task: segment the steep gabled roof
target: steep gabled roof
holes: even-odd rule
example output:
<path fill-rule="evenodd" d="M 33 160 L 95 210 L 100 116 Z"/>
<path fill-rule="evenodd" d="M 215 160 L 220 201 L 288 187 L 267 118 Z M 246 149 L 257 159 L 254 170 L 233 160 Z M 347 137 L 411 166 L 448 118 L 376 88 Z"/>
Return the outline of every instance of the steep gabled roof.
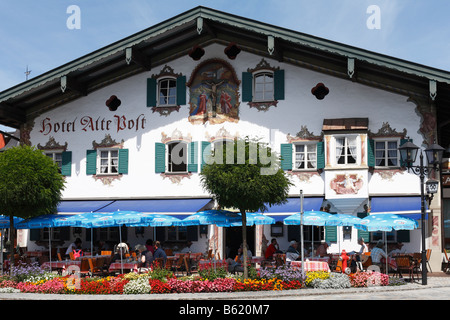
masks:
<path fill-rule="evenodd" d="M 200 6 L 95 51 L 6 90 L 0 93 L 0 124 L 16 127 L 43 112 L 88 94 L 112 83 L 139 73 L 150 70 L 173 59 L 187 54 L 194 45 L 206 46 L 212 43 L 220 43 L 226 45 L 231 42 L 236 42 L 243 50 L 328 74 L 417 98 L 428 99 L 429 95 L 430 81 L 436 82 L 437 88 L 436 104 L 442 118 L 450 119 L 450 115 L 445 110 L 450 101 L 450 72 L 429 67 L 335 42 L 298 32 Z M 274 44 L 274 51 L 270 54 L 268 50 L 269 37 Z M 354 74 L 350 77 L 348 71 L 349 65 L 354 65 Z M 65 92 L 61 88 L 61 78 L 66 85 Z"/>

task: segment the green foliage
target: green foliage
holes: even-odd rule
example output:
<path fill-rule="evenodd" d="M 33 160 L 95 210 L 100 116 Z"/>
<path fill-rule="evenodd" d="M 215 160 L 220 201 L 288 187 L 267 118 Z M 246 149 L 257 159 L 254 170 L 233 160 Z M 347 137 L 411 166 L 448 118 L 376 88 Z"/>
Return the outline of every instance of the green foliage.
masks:
<path fill-rule="evenodd" d="M 65 182 L 63 177 L 58 171 L 58 167 L 50 158 L 46 156 L 39 150 L 34 147 L 26 146 L 20 146 L 8 149 L 0 154 L 0 212 L 5 215 L 12 215 L 24 218 L 46 214 L 50 214 L 56 212 L 57 205 L 60 201 L 63 188 Z"/>
<path fill-rule="evenodd" d="M 213 195 L 221 207 L 232 207 L 247 211 L 256 211 L 260 210 L 264 211 L 267 209 L 266 204 L 272 205 L 285 203 L 291 183 L 281 168 L 279 159 L 267 145 L 260 143 L 256 140 L 250 140 L 248 137 L 243 140 L 240 139 L 233 142 L 227 142 L 227 146 L 222 148 L 218 148 L 212 152 L 211 157 L 207 164 L 204 166 L 200 175 L 203 188 Z"/>

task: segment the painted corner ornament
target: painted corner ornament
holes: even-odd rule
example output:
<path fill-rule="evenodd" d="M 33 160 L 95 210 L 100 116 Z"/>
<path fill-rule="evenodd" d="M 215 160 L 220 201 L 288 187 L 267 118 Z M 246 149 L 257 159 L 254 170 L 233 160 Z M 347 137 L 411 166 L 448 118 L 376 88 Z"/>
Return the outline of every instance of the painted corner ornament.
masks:
<path fill-rule="evenodd" d="M 218 59 L 211 59 L 199 64 L 193 72 L 187 85 L 190 89 L 190 102 L 189 121 L 194 124 L 203 124 L 208 121 L 212 124 L 218 124 L 226 122 L 239 122 L 239 93 L 238 91 L 240 83 L 233 68 L 228 62 Z"/>
<path fill-rule="evenodd" d="M 336 194 L 357 194 L 360 189 L 362 188 L 363 184 L 363 179 L 356 174 L 350 174 L 337 174 L 334 179 L 330 180 L 330 188 L 336 192 Z"/>

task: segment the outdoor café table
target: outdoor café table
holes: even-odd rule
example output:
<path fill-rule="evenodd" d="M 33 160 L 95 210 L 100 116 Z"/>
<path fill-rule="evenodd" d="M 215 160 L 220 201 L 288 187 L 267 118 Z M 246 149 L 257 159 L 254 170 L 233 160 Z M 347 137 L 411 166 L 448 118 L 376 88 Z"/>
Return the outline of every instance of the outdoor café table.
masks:
<path fill-rule="evenodd" d="M 133 261 L 131 262 L 127 261 L 123 261 L 122 265 L 120 261 L 121 260 L 113 262 L 112 262 L 109 267 L 109 272 L 113 272 L 117 271 L 121 272 L 122 268 L 124 270 L 130 270 L 137 271 L 138 263 L 137 261 Z"/>
<path fill-rule="evenodd" d="M 265 259 L 265 257 L 263 256 L 252 256 L 251 259 L 251 263 L 254 264 L 260 264 L 260 266 Z"/>
<path fill-rule="evenodd" d="M 310 261 L 306 260 L 305 263 L 305 272 L 314 271 L 321 271 L 330 272 L 330 270 L 329 266 L 327 262 L 319 261 Z M 294 269 L 301 269 L 302 267 L 302 262 L 300 261 L 292 261 L 290 265 Z"/>
<path fill-rule="evenodd" d="M 48 251 L 44 252 L 45 251 L 27 251 L 26 254 L 27 257 L 41 257 L 45 255 L 43 254 L 48 255 Z"/>

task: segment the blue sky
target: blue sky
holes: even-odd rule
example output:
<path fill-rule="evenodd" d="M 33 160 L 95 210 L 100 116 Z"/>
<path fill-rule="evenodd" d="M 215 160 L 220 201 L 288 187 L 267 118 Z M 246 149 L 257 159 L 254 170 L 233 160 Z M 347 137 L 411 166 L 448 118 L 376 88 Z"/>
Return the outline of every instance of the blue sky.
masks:
<path fill-rule="evenodd" d="M 31 70 L 29 78 L 34 77 L 123 38 L 200 5 L 308 34 L 444 70 L 450 71 L 450 0 L 249 0 L 233 1 L 215 0 L 205 1 L 183 0 L 160 1 L 150 0 L 19 0 L 0 0 L 0 92 L 26 80 L 25 71 L 27 67 Z M 71 15 L 66 9 L 71 5 L 77 5 L 80 9 L 81 29 L 69 29 L 66 23 Z M 379 7 L 380 29 L 368 29 L 367 22 L 375 12 L 367 13 L 367 8 L 372 5 Z"/>

